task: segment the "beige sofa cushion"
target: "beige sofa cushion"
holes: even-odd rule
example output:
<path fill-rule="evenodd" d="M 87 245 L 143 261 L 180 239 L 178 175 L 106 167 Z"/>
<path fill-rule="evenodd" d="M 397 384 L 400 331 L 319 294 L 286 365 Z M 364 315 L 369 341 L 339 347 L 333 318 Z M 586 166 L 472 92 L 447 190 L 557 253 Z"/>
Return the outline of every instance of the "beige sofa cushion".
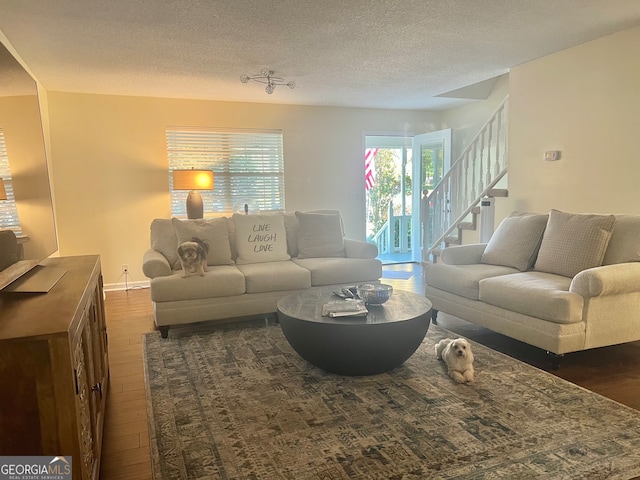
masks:
<path fill-rule="evenodd" d="M 172 222 L 177 238 L 178 245 L 195 237 L 208 244 L 209 248 L 207 256 L 207 264 L 212 266 L 217 265 L 228 265 L 233 264 L 231 253 L 229 235 L 228 222 L 226 217 L 211 219 L 201 219 L 181 220 L 177 218 L 172 218 Z M 179 262 L 176 267 L 181 268 Z"/>
<path fill-rule="evenodd" d="M 615 215 L 575 214 L 566 213 L 556 210 L 551 210 L 534 269 L 538 271 L 572 277 L 583 270 L 601 265 L 611 236 L 615 221 Z"/>
<path fill-rule="evenodd" d="M 358 282 L 371 281 L 375 279 L 379 279 L 382 275 L 382 265 L 380 261 L 376 259 L 368 259 L 346 258 L 329 257 L 327 258 L 292 259 L 296 264 L 310 271 L 312 286 L 343 284 L 354 284 Z"/>
<path fill-rule="evenodd" d="M 295 214 L 298 220 L 298 234 L 297 238 L 298 258 L 345 257 L 343 234 L 341 219 L 340 214 L 322 213 L 309 213 L 296 211 Z"/>
<path fill-rule="evenodd" d="M 162 302 L 231 296 L 245 294 L 245 280 L 243 275 L 236 266 L 227 265 L 211 266 L 202 278 L 196 274 L 183 279 L 182 272 L 169 276 L 157 277 L 151 280 L 151 296 L 153 301 Z"/>
<path fill-rule="evenodd" d="M 245 277 L 246 293 L 255 293 L 290 290 L 302 289 L 311 287 L 311 275 L 309 271 L 290 261 L 283 261 L 279 262 L 267 262 L 242 265 L 238 265 L 237 267 Z"/>
<path fill-rule="evenodd" d="M 233 220 L 235 227 L 235 248 L 237 253 L 236 264 L 245 264 L 286 261 L 291 257 L 287 252 L 287 240 L 283 213 L 276 214 L 252 215 L 233 214 Z"/>
<path fill-rule="evenodd" d="M 424 272 L 426 284 L 432 287 L 468 298 L 474 300 L 479 300 L 479 282 L 483 279 L 491 277 L 513 274 L 519 271 L 510 267 L 485 264 L 451 265 L 439 263 L 428 264 Z"/>
<path fill-rule="evenodd" d="M 611 237 L 604 257 L 603 264 L 605 265 L 640 261 L 640 215 L 616 215 L 616 220 Z"/>
<path fill-rule="evenodd" d="M 495 306 L 526 315 L 557 323 L 572 323 L 581 322 L 584 302 L 582 295 L 568 292 L 571 279 L 565 276 L 531 271 L 484 279 L 479 282 L 479 299 L 484 302 Z"/>
<path fill-rule="evenodd" d="M 533 213 L 520 213 L 514 212 L 502 221 L 491 238 L 481 258 L 481 263 L 512 267 L 522 271 L 528 271 L 534 264 L 548 219 L 548 215 Z"/>

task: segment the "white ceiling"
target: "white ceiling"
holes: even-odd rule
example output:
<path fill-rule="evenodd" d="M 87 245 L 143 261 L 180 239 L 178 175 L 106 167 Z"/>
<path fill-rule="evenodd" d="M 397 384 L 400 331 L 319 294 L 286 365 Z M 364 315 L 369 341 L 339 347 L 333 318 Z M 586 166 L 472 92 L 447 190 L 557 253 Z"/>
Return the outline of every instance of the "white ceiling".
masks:
<path fill-rule="evenodd" d="M 413 109 L 442 109 L 468 102 L 441 95 L 460 89 L 454 96 L 464 99 L 487 88 L 463 89 L 508 72 L 511 67 L 617 31 L 640 25 L 640 0 L 127 0 L 0 0 L 0 29 L 46 90 L 108 94 L 293 104 Z M 240 75 L 259 73 L 265 66 L 298 85 L 294 90 L 280 86 L 269 96 L 258 82 L 240 83 Z"/>

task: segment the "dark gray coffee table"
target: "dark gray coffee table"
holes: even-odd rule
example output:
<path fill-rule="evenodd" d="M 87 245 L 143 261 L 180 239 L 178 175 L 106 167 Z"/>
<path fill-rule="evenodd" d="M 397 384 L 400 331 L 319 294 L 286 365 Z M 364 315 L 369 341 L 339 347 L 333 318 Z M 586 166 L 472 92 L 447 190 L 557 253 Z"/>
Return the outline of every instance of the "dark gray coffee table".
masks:
<path fill-rule="evenodd" d="M 368 306 L 369 314 L 365 317 L 348 317 L 334 318 L 321 316 L 322 306 L 326 302 L 340 299 L 331 293 L 331 289 L 317 288 L 284 297 L 277 303 L 278 315 L 282 330 L 289 343 L 298 354 L 312 364 L 327 371 L 339 374 L 356 376 L 382 373 L 399 366 L 415 352 L 423 340 L 428 330 L 432 304 L 423 296 L 396 289 L 391 298 L 381 306 Z"/>

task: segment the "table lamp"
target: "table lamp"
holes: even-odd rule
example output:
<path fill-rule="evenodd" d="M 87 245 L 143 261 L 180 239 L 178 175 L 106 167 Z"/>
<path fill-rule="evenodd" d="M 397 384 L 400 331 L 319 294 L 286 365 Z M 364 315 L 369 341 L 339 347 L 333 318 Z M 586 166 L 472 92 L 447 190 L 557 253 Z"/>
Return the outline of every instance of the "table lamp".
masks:
<path fill-rule="evenodd" d="M 203 218 L 203 201 L 201 195 L 197 190 L 213 190 L 214 186 L 214 173 L 210 170 L 197 170 L 193 169 L 189 170 L 173 170 L 173 190 L 190 190 L 186 201 L 187 219 L 196 219 Z"/>

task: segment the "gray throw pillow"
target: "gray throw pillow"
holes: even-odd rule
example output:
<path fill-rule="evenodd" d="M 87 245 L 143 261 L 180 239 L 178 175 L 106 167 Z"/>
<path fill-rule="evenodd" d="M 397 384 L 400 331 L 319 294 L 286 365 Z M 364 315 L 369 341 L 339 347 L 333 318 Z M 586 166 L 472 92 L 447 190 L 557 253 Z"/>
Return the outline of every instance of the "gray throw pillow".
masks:
<path fill-rule="evenodd" d="M 340 215 L 336 213 L 309 213 L 297 211 L 295 213 L 299 223 L 297 239 L 298 249 L 298 258 L 345 257 L 344 240 L 341 219 Z"/>
<path fill-rule="evenodd" d="M 173 268 L 178 260 L 177 247 L 178 240 L 175 231 L 173 224 L 171 219 L 154 219 L 151 224 L 150 229 L 151 248 L 163 254 Z"/>
<path fill-rule="evenodd" d="M 581 271 L 601 265 L 609 242 L 615 222 L 615 215 L 577 214 L 572 214 L 555 210 L 551 210 L 535 265 L 535 270 L 564 276 L 572 278 Z"/>
<path fill-rule="evenodd" d="M 603 265 L 631 262 L 640 262 L 640 216 L 627 214 L 621 215 L 616 215 L 616 219 L 614 229 L 603 260 Z"/>
<path fill-rule="evenodd" d="M 232 259 L 228 223 L 228 219 L 224 217 L 212 219 L 182 220 L 172 217 L 172 221 L 178 241 L 178 246 L 185 241 L 189 241 L 194 237 L 198 238 L 209 245 L 209 249 L 207 259 L 207 264 L 211 266 L 216 265 L 228 265 L 234 263 Z M 181 266 L 178 260 L 176 267 L 180 268 Z"/>
<path fill-rule="evenodd" d="M 535 262 L 549 215 L 544 214 L 521 212 L 514 212 L 502 221 L 491 238 L 481 258 L 481 263 L 511 267 L 523 271 L 529 270 Z"/>

